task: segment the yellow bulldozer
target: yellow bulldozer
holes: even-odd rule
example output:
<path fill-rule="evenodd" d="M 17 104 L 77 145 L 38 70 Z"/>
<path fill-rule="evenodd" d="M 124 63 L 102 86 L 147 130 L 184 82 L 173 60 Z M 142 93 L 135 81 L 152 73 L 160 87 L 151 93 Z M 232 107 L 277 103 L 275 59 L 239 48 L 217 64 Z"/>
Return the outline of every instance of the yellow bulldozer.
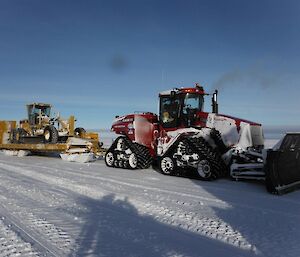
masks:
<path fill-rule="evenodd" d="M 80 127 L 75 128 L 75 119 L 73 115 L 66 119 L 61 118 L 59 114 L 55 117 L 51 117 L 51 105 L 44 103 L 32 103 L 27 105 L 28 118 L 20 121 L 18 127 L 11 130 L 10 137 L 10 143 L 48 143 L 50 144 L 63 143 L 67 141 L 69 137 L 74 137 L 85 138 L 85 136 L 91 137 L 91 132 L 89 135 L 85 135 L 86 133 L 85 129 Z"/>
<path fill-rule="evenodd" d="M 75 120 L 74 116 L 71 116 L 67 119 L 63 119 L 59 114 L 52 117 L 51 110 L 51 105 L 44 103 L 32 103 L 27 105 L 28 118 L 18 122 L 14 121 L 0 121 L 0 150 L 12 151 L 17 154 L 19 151 L 38 152 L 59 152 L 62 159 L 72 161 L 86 162 L 95 159 L 95 157 L 102 155 L 105 150 L 100 142 L 98 133 L 88 132 L 83 128 L 79 127 L 75 128 Z"/>

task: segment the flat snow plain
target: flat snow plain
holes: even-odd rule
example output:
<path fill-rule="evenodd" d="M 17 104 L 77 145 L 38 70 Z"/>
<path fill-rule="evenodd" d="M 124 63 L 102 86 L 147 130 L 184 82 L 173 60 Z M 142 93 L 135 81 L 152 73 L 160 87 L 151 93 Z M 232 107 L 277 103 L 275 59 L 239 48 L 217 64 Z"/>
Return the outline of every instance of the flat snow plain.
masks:
<path fill-rule="evenodd" d="M 150 168 L 146 170 L 128 170 L 107 168 L 102 160 L 87 164 L 69 163 L 56 158 L 38 156 L 16 157 L 0 154 L 0 256 L 110 256 L 115 257 L 144 256 L 216 256 L 268 256 L 277 257 L 300 256 L 300 190 L 282 196 L 268 195 L 262 182 L 233 181 L 229 179 L 207 182 L 186 178 L 163 176 Z"/>

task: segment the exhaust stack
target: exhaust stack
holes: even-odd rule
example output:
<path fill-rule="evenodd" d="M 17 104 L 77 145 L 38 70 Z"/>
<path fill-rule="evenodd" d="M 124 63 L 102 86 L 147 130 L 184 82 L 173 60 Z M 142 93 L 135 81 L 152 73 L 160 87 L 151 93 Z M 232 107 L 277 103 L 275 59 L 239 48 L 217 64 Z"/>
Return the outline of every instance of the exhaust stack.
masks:
<path fill-rule="evenodd" d="M 217 99 L 218 95 L 218 90 L 215 90 L 214 94 L 213 92 L 212 101 L 212 113 L 214 113 L 218 114 L 218 103 Z"/>

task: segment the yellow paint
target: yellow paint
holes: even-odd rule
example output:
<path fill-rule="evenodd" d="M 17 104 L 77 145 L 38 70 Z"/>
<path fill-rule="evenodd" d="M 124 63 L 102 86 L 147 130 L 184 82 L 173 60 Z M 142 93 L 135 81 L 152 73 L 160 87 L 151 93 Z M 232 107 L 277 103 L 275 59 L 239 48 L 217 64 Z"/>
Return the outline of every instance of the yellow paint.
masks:
<path fill-rule="evenodd" d="M 11 130 L 16 128 L 16 121 L 0 121 L 0 144 L 7 143 L 9 138 L 10 132 Z"/>
<path fill-rule="evenodd" d="M 69 122 L 68 126 L 69 124 L 68 128 L 69 126 L 69 136 L 74 136 L 75 122 L 75 118 L 74 116 L 70 116 L 69 119 L 68 124 Z"/>

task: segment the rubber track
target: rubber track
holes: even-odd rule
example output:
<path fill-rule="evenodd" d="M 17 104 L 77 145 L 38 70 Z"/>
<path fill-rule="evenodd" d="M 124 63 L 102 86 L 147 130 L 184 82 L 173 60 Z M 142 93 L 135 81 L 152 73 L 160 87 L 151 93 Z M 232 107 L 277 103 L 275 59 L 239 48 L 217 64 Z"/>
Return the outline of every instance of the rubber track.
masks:
<path fill-rule="evenodd" d="M 126 137 L 124 139 L 127 147 L 134 153 L 136 154 L 138 160 L 138 164 L 137 168 L 140 169 L 144 169 L 149 167 L 152 161 L 152 159 L 147 148 L 143 146 L 136 143 L 134 143 Z"/>
<path fill-rule="evenodd" d="M 217 147 L 219 152 L 222 154 L 223 154 L 228 151 L 228 148 L 224 143 L 221 136 L 221 133 L 217 130 L 213 128 L 210 133 L 210 137 L 214 140 L 214 144 L 215 143 Z"/>
<path fill-rule="evenodd" d="M 196 137 L 192 138 L 186 138 L 185 141 L 194 151 L 200 155 L 200 159 L 206 159 L 211 163 L 212 167 L 212 177 L 209 179 L 211 180 L 226 176 L 227 174 L 227 168 L 224 162 L 221 157 L 220 153 L 216 150 L 211 147 L 205 140 L 205 139 L 201 137 L 197 138 Z"/>
<path fill-rule="evenodd" d="M 137 143 L 133 143 L 133 144 L 137 151 L 136 153 L 138 157 L 139 160 L 143 161 L 144 165 L 143 169 L 144 168 L 149 168 L 153 161 L 153 159 L 149 152 L 148 148 L 144 146 Z"/>
<path fill-rule="evenodd" d="M 111 146 L 108 151 L 113 152 L 114 155 L 116 155 L 115 150 L 118 140 L 121 138 L 124 140 L 126 148 L 129 148 L 132 152 L 136 154 L 138 161 L 137 169 L 144 169 L 149 168 L 149 167 L 152 163 L 153 159 L 149 152 L 148 148 L 144 146 L 137 143 L 133 143 L 130 139 L 124 136 L 121 136 L 116 139 Z M 122 168 L 130 168 L 128 167 L 124 167 L 124 165 L 121 165 Z M 119 166 L 115 166 L 114 164 L 114 167 L 120 168 Z"/>

